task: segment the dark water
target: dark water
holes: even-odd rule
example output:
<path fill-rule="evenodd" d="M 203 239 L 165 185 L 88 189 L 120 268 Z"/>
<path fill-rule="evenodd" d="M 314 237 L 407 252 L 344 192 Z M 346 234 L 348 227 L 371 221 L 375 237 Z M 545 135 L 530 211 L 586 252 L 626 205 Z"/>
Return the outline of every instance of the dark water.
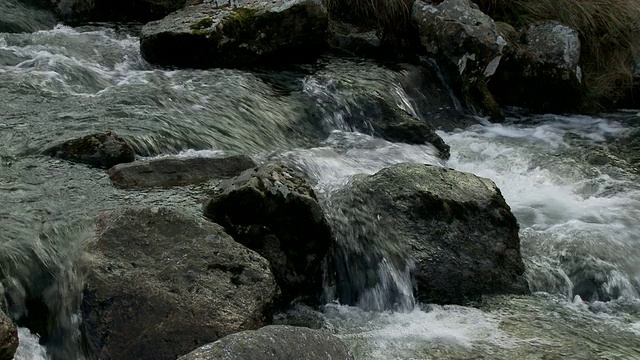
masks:
<path fill-rule="evenodd" d="M 52 326 L 60 337 L 48 340 L 46 351 L 70 358 L 81 358 L 75 341 L 78 318 L 76 306 L 83 278 L 75 266 L 91 233 L 92 218 L 101 209 L 130 204 L 177 205 L 199 214 L 201 201 L 216 183 L 167 190 L 127 191 L 114 189 L 103 171 L 38 155 L 45 147 L 67 139 L 109 129 L 132 140 L 140 156 L 211 156 L 244 152 L 260 162 L 277 158 L 300 166 L 310 174 L 321 197 L 326 200 L 353 175 L 370 174 L 397 162 L 418 162 L 446 166 L 488 177 L 497 183 L 521 225 L 522 249 L 532 296 L 488 298 L 476 308 L 413 303 L 407 269 L 379 266 L 382 282 L 353 307 L 330 302 L 322 315 L 359 359 L 640 359 L 640 185 L 637 168 L 629 162 L 625 139 L 639 127 L 640 113 L 633 111 L 592 117 L 562 116 L 513 117 L 503 124 L 491 124 L 480 118 L 475 125 L 440 132 L 453 151 L 450 161 L 442 162 L 432 147 L 393 143 L 366 135 L 369 128 L 362 103 L 374 99 L 419 118 L 458 125 L 457 103 L 444 83 L 422 88 L 420 67 L 408 64 L 385 66 L 367 61 L 325 58 L 315 63 L 272 72 L 223 70 L 170 70 L 153 68 L 140 58 L 137 38 L 125 32 L 107 28 L 59 28 L 30 34 L 0 34 L 0 204 L 0 264 L 3 278 L 2 291 L 14 319 L 26 319 L 26 302 L 35 297 L 44 300 L 52 312 Z M 21 346 L 17 359 L 48 358 L 28 329 L 21 328 Z M 391 312 L 384 298 L 390 287 L 402 297 L 405 311 Z M 375 220 L 345 218 L 333 224 L 346 228 L 356 225 L 375 227 Z M 350 238 L 342 238 L 343 245 L 357 247 Z"/>

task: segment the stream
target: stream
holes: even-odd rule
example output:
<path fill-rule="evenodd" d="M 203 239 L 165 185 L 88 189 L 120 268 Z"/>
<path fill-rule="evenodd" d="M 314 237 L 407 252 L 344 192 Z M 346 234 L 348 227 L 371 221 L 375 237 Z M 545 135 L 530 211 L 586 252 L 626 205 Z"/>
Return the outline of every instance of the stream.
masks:
<path fill-rule="evenodd" d="M 437 132 L 452 147 L 450 160 L 440 160 L 433 146 L 395 143 L 371 136 L 360 100 L 365 93 L 421 119 L 436 116 L 421 110 L 416 97 L 422 93 L 415 83 L 418 66 L 408 64 L 386 65 L 365 60 L 324 57 L 314 63 L 267 71 L 157 69 L 144 61 L 139 54 L 139 41 L 132 29 L 101 25 L 74 28 L 58 25 L 54 29 L 27 34 L 0 34 L 0 270 L 4 280 L 0 286 L 12 319 L 25 318 L 29 298 L 40 297 L 55 311 L 54 325 L 77 330 L 77 304 L 82 282 L 75 265 L 82 256 L 94 216 L 101 210 L 124 205 L 179 206 L 200 215 L 203 196 L 214 184 L 134 191 L 114 189 L 104 171 L 44 156 L 39 153 L 53 143 L 109 129 L 129 139 L 140 156 L 218 156 L 222 154 L 247 154 L 259 163 L 279 159 L 306 170 L 320 198 L 325 200 L 357 174 L 372 174 L 389 165 L 405 162 L 433 164 L 473 173 L 495 181 L 519 222 L 522 254 L 532 296 L 488 296 L 472 307 L 414 303 L 409 294 L 402 311 L 392 311 L 384 306 L 342 305 L 329 295 L 321 314 L 330 329 L 345 342 L 357 359 L 640 359 L 640 170 L 630 159 L 632 150 L 639 155 L 640 109 L 590 116 L 530 115 L 510 108 L 505 122 L 499 124 L 461 114 L 459 103 L 443 81 L 438 95 L 447 97 L 437 123 L 451 123 Z M 20 324 L 17 360 L 61 358 L 84 359 L 74 331 L 67 332 L 67 338 L 49 340 L 43 345 L 25 326 L 37 326 L 27 321 Z M 389 269 L 392 282 L 408 282 L 401 270 Z M 382 293 L 367 297 L 375 303 Z"/>

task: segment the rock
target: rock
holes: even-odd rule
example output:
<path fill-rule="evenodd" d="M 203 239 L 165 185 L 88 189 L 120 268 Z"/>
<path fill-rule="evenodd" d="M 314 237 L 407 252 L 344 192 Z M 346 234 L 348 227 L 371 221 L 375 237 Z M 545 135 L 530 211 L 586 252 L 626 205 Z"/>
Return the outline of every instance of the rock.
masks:
<path fill-rule="evenodd" d="M 241 1 L 233 8 L 227 7 L 219 8 L 211 4 L 202 4 L 188 7 L 171 14 L 162 20 L 151 22 L 143 27 L 141 37 L 141 51 L 144 58 L 154 64 L 184 67 L 229 67 L 234 68 L 276 62 L 281 63 L 318 54 L 323 49 L 326 42 L 328 19 L 327 11 L 319 0 L 275 0 L 268 2 Z"/>
<path fill-rule="evenodd" d="M 0 360 L 9 360 L 13 359 L 19 344 L 18 334 L 17 329 L 15 325 L 4 312 L 0 311 Z"/>
<path fill-rule="evenodd" d="M 74 162 L 83 163 L 101 168 L 108 168 L 121 163 L 132 162 L 135 158 L 134 150 L 128 142 L 119 136 L 111 132 L 104 132 L 90 135 L 66 141 L 60 144 L 51 147 L 43 151 L 44 154 Z"/>
<path fill-rule="evenodd" d="M 255 331 L 245 331 L 230 335 L 212 344 L 206 345 L 178 359 L 183 360 L 263 360 L 267 359 L 290 360 L 349 360 L 353 359 L 345 345 L 340 339 L 326 332 L 299 327 L 271 325 Z"/>
<path fill-rule="evenodd" d="M 97 240 L 90 250 L 91 256 L 82 303 L 83 334 L 89 347 L 98 359 L 174 359 L 202 345 L 239 331 L 258 328 L 269 323 L 272 310 L 279 297 L 279 290 L 266 260 L 256 253 L 237 243 L 218 225 L 171 208 L 121 208 L 101 213 L 97 219 Z"/>
<path fill-rule="evenodd" d="M 365 29 L 349 23 L 332 20 L 329 25 L 329 45 L 334 49 L 349 55 L 370 56 L 376 56 L 380 55 L 381 40 L 376 30 L 370 29 Z"/>
<path fill-rule="evenodd" d="M 153 20 L 160 19 L 170 13 L 183 7 L 187 1 L 185 0 L 52 0 L 58 14 L 66 23 L 101 22 L 147 22 Z"/>
<path fill-rule="evenodd" d="M 327 322 L 322 313 L 302 304 L 296 304 L 285 311 L 274 315 L 272 325 L 286 325 L 300 327 L 304 327 L 319 330 L 323 330 L 332 329 L 332 326 Z"/>
<path fill-rule="evenodd" d="M 321 290 L 321 271 L 320 266 L 332 243 L 331 233 L 322 209 L 318 203 L 313 189 L 303 174 L 283 164 L 271 163 L 244 172 L 224 185 L 222 193 L 213 197 L 205 203 L 203 208 L 205 216 L 224 226 L 227 232 L 238 242 L 256 251 L 269 260 L 273 272 L 283 292 L 284 297 L 289 300 L 299 296 L 315 296 Z"/>
<path fill-rule="evenodd" d="M 574 30 L 555 21 L 544 21 L 531 24 L 520 38 L 524 39 L 522 44 L 511 44 L 510 54 L 506 56 L 496 75 L 491 82 L 491 90 L 503 104 L 524 107 L 537 112 L 552 112 L 575 111 L 580 104 L 583 94 L 582 73 L 579 65 L 580 55 L 580 43 L 579 34 Z"/>
<path fill-rule="evenodd" d="M 506 44 L 505 40 L 501 37 L 493 20 L 479 9 L 477 5 L 467 0 L 445 0 L 436 6 L 420 0 L 414 2 L 412 9 L 412 19 L 418 30 L 421 42 L 428 52 L 446 59 L 457 68 L 459 75 L 474 78 L 484 78 L 492 76 L 495 72 L 502 57 L 502 50 Z"/>
<path fill-rule="evenodd" d="M 243 171 L 257 165 L 247 155 L 236 155 L 217 158 L 203 157 L 183 158 L 167 157 L 116 165 L 107 171 L 113 184 L 120 188 L 132 188 L 165 187 L 200 183 L 212 179 L 227 178 L 239 175 Z"/>
<path fill-rule="evenodd" d="M 409 119 L 400 123 L 379 125 L 375 128 L 386 140 L 402 142 L 412 144 L 423 144 L 428 143 L 433 145 L 439 152 L 439 157 L 443 159 L 449 159 L 450 155 L 450 146 L 446 144 L 442 138 L 436 133 L 434 128 L 427 124 L 413 119 Z"/>
<path fill-rule="evenodd" d="M 335 197 L 333 207 L 340 210 L 343 218 L 373 223 L 351 227 L 350 240 L 358 243 L 354 244 L 338 239 L 336 267 L 348 273 L 338 274 L 337 290 L 341 303 L 356 303 L 366 290 L 380 282 L 373 267 L 391 263 L 397 269 L 410 268 L 414 279 L 414 296 L 423 303 L 462 303 L 479 298 L 482 294 L 513 293 L 528 293 L 520 251 L 517 222 L 498 189 L 492 181 L 471 174 L 429 165 L 415 164 L 401 164 L 384 169 L 373 175 L 359 178 Z M 364 269 L 373 274 L 364 279 L 349 274 L 347 269 Z"/>
<path fill-rule="evenodd" d="M 0 18 L 0 33 L 21 33 L 52 29 L 56 25 L 57 21 L 55 14 L 50 8 L 42 4 L 31 3 L 27 1 L 15 0 L 4 0 L 0 2 L 0 13 L 3 15 Z"/>

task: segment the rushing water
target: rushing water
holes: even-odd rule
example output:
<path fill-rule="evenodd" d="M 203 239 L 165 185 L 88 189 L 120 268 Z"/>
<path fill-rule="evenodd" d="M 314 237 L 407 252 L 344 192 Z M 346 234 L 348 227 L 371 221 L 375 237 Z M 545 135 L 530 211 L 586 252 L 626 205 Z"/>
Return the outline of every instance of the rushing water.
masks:
<path fill-rule="evenodd" d="M 25 327 L 20 328 L 21 345 L 16 359 L 46 359 L 52 352 L 59 358 L 78 358 L 77 307 L 82 276 L 74 266 L 83 255 L 83 245 L 91 230 L 91 219 L 101 209 L 128 204 L 177 205 L 199 214 L 203 197 L 216 183 L 162 190 L 128 191 L 114 189 L 103 171 L 38 155 L 47 146 L 76 136 L 112 129 L 131 140 L 141 156 L 214 156 L 223 153 L 247 153 L 258 161 L 280 159 L 304 168 L 313 180 L 320 197 L 346 245 L 355 226 L 377 231 L 374 218 L 342 218 L 331 212 L 332 195 L 356 174 L 371 174 L 391 164 L 406 162 L 428 163 L 470 172 L 495 180 L 521 225 L 522 251 L 532 295 L 524 297 L 492 297 L 472 307 L 414 304 L 407 269 L 378 266 L 380 283 L 351 306 L 334 302 L 336 294 L 328 291 L 323 317 L 359 359 L 640 359 L 640 184 L 638 167 L 630 163 L 626 139 L 640 127 L 640 113 L 632 111 L 595 117 L 577 116 L 512 116 L 504 124 L 491 124 L 482 119 L 460 121 L 459 105 L 445 84 L 439 84 L 441 99 L 432 101 L 433 89 L 420 88 L 420 73 L 414 65 L 385 66 L 366 61 L 326 58 L 312 64 L 277 71 L 193 70 L 155 69 L 140 58 L 137 38 L 126 31 L 98 27 L 77 29 L 59 26 L 52 30 L 26 34 L 0 34 L 0 204 L 0 261 L 4 293 L 10 315 L 24 325 L 48 334 L 46 351 Z M 415 117 L 452 125 L 440 134 L 451 147 L 451 158 L 444 163 L 432 147 L 394 143 L 366 135 L 370 128 L 364 106 L 373 97 Z M 43 319 L 27 312 L 28 303 L 35 298 L 44 301 L 52 312 L 49 329 L 42 329 Z M 392 300 L 384 297 L 392 290 L 397 295 Z"/>

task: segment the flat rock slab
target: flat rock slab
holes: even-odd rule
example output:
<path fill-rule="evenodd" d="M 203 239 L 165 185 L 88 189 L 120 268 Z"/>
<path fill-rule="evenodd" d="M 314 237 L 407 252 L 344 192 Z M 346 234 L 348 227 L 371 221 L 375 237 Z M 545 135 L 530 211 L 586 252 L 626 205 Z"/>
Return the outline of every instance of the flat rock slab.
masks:
<path fill-rule="evenodd" d="M 201 183 L 213 179 L 229 178 L 239 175 L 242 171 L 256 166 L 252 159 L 244 155 L 215 158 L 204 157 L 184 158 L 167 157 L 116 165 L 108 170 L 109 177 L 115 186 L 126 189 L 135 188 L 166 187 Z"/>
<path fill-rule="evenodd" d="M 214 343 L 206 345 L 178 359 L 181 360 L 301 360 L 349 360 L 353 359 L 343 342 L 336 337 L 326 332 L 302 327 L 298 327 L 278 325 L 270 325 L 254 331 L 245 331 L 228 336 Z"/>
<path fill-rule="evenodd" d="M 174 208 L 120 208 L 101 213 L 97 219 L 96 243 L 92 247 L 82 305 L 83 333 L 88 346 L 98 359 L 174 359 L 198 347 L 235 332 L 262 327 L 269 322 L 274 304 L 279 298 L 280 292 L 266 260 L 258 254 L 236 242 L 218 225 Z"/>
<path fill-rule="evenodd" d="M 264 64 L 276 61 L 280 63 L 318 53 L 326 43 L 328 27 L 328 13 L 320 0 L 274 0 L 272 1 L 240 1 L 236 7 L 220 7 L 214 3 L 202 4 L 190 6 L 175 12 L 160 20 L 148 23 L 143 27 L 141 35 L 141 53 L 147 61 L 161 65 L 202 68 L 213 67 L 229 67 L 233 68 Z"/>

